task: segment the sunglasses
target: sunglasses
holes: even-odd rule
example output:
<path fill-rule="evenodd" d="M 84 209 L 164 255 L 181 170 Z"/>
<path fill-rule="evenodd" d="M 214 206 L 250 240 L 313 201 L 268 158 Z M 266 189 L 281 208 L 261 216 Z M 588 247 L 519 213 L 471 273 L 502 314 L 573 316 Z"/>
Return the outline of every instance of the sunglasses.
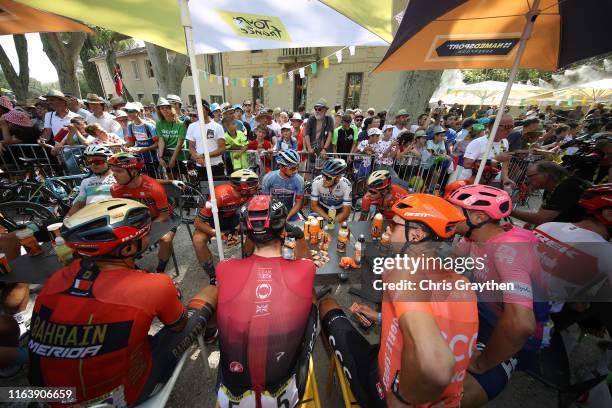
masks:
<path fill-rule="evenodd" d="M 104 159 L 86 159 L 86 164 L 89 165 L 101 165 L 106 163 L 108 162 Z"/>
<path fill-rule="evenodd" d="M 298 169 L 298 167 L 296 166 L 280 166 L 283 168 L 287 171 L 297 171 Z"/>
<path fill-rule="evenodd" d="M 140 111 L 137 110 L 126 110 L 126 113 L 136 113 Z"/>
<path fill-rule="evenodd" d="M 244 104 L 242 105 L 246 107 L 247 106 L 251 106 L 251 104 Z"/>
<path fill-rule="evenodd" d="M 375 189 L 369 189 L 368 192 L 369 193 L 373 195 L 376 195 L 380 194 L 380 191 Z"/>
<path fill-rule="evenodd" d="M 356 118 L 355 116 L 355 121 L 359 121 L 363 120 L 363 117 L 357 116 Z"/>
<path fill-rule="evenodd" d="M 332 176 L 324 174 L 322 174 L 326 181 L 330 181 L 335 179 L 336 177 L 337 176 Z"/>
<path fill-rule="evenodd" d="M 315 108 L 314 110 L 317 112 L 321 112 L 325 110 L 324 108 Z"/>

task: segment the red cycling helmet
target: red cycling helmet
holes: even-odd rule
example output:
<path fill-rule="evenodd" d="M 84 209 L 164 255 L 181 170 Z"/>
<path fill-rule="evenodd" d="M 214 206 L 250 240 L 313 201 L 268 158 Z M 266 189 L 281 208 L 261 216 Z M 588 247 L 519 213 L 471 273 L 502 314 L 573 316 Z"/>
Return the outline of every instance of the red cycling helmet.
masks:
<path fill-rule="evenodd" d="M 606 226 L 612 225 L 612 223 L 603 217 L 600 210 L 612 207 L 612 183 L 607 183 L 605 184 L 595 185 L 584 191 L 579 201 L 579 204 Z"/>
<path fill-rule="evenodd" d="M 507 192 L 501 189 L 481 184 L 474 184 L 461 187 L 452 193 L 448 199 L 449 202 L 466 210 L 476 210 L 485 212 L 491 218 L 495 220 L 500 220 L 505 217 L 509 216 L 512 210 L 512 203 L 510 197 Z"/>
<path fill-rule="evenodd" d="M 248 205 L 243 207 L 241 212 L 241 216 L 244 221 L 249 238 L 258 243 L 265 243 L 275 239 L 280 239 L 280 234 L 284 229 L 288 212 L 286 206 L 281 202 L 273 198 L 269 195 L 256 195 L 249 201 Z"/>
<path fill-rule="evenodd" d="M 445 186 L 443 198 L 448 199 L 453 192 L 462 187 L 471 184 L 470 180 L 464 179 L 460 180 L 457 180 L 450 183 Z"/>
<path fill-rule="evenodd" d="M 128 199 L 113 198 L 108 200 L 89 204 L 64 220 L 64 225 L 62 229 L 62 235 L 65 239 L 66 244 L 82 256 L 89 257 L 97 257 L 101 256 L 114 257 L 119 256 L 117 250 L 131 242 L 140 239 L 149 232 L 151 224 L 151 217 L 147 206 L 136 201 Z"/>
<path fill-rule="evenodd" d="M 120 167 L 126 169 L 131 169 L 142 170 L 144 167 L 144 161 L 140 156 L 129 153 L 124 152 L 120 152 L 112 155 L 108 160 L 108 165 L 113 166 Z"/>

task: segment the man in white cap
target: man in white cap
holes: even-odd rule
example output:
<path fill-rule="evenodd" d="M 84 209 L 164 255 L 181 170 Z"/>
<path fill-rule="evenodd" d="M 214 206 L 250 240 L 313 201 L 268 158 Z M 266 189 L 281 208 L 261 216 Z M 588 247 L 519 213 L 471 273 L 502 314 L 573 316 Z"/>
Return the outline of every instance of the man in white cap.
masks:
<path fill-rule="evenodd" d="M 320 155 L 324 157 L 331 145 L 332 135 L 334 128 L 334 121 L 332 117 L 326 115 L 329 107 L 326 100 L 322 98 L 314 104 L 314 118 L 309 119 L 304 130 L 304 141 L 307 151 L 311 153 L 310 158 L 311 162 L 315 160 L 315 155 Z"/>
<path fill-rule="evenodd" d="M 191 123 L 191 119 L 189 115 L 183 114 L 182 107 L 182 102 L 181 98 L 177 95 L 172 94 L 168 94 L 166 98 L 167 101 L 171 103 L 174 107 L 176 112 L 179 117 L 179 118 L 185 125 L 187 128 Z"/>
<path fill-rule="evenodd" d="M 407 126 L 410 119 L 410 115 L 408 113 L 405 109 L 400 109 L 395 116 L 395 125 L 393 129 L 392 138 L 396 140 L 398 136 L 402 131 L 407 129 Z"/>
<path fill-rule="evenodd" d="M 370 107 L 367 111 L 367 116 L 370 117 L 374 117 L 375 115 L 375 109 L 372 107 Z"/>
<path fill-rule="evenodd" d="M 91 113 L 86 118 L 87 124 L 98 124 L 108 133 L 112 133 L 117 134 L 121 133 L 121 126 L 110 113 L 104 111 L 105 100 L 94 94 L 87 94 L 87 104 Z"/>
<path fill-rule="evenodd" d="M 131 103 L 126 103 L 125 108 L 130 122 L 128 125 L 126 151 L 131 153 L 140 155 L 145 163 L 145 172 L 151 177 L 158 178 L 158 172 L 159 162 L 157 154 L 158 142 L 158 138 L 156 134 L 156 126 L 142 120 L 141 115 L 135 104 Z M 157 106 L 169 105 L 171 103 L 160 97 Z"/>
<path fill-rule="evenodd" d="M 115 112 L 115 120 L 119 123 L 121 127 L 121 131 L 116 134 L 120 137 L 125 140 L 127 136 L 128 132 L 128 123 L 129 121 L 127 113 L 123 110 L 118 110 L 116 111 Z"/>

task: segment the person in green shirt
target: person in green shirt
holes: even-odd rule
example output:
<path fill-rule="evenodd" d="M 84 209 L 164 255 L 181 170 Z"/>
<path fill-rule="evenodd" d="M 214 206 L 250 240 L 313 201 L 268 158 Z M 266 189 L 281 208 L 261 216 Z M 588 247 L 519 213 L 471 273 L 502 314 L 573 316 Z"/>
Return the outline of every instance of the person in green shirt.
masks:
<path fill-rule="evenodd" d="M 225 135 L 225 143 L 226 149 L 239 150 L 246 146 L 248 142 L 247 138 L 243 132 L 237 129 L 237 125 L 232 115 L 223 118 L 222 125 L 226 130 Z M 242 152 L 230 152 L 231 157 L 234 170 L 244 169 L 248 168 L 248 164 L 247 155 Z"/>
<path fill-rule="evenodd" d="M 159 139 L 158 146 L 159 165 L 170 170 L 177 168 L 180 161 L 189 160 L 189 154 L 185 142 L 187 129 L 184 123 L 180 118 L 174 107 L 168 102 L 163 101 L 157 107 L 158 120 L 156 123 L 156 133 Z M 173 170 L 168 173 L 174 173 Z"/>

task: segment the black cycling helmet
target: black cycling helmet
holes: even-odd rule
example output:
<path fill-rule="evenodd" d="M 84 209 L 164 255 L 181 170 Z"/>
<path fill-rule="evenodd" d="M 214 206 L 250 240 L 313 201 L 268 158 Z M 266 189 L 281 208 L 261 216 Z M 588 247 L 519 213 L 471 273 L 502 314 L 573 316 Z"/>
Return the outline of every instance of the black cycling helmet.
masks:
<path fill-rule="evenodd" d="M 274 239 L 282 240 L 281 234 L 285 227 L 288 210 L 284 204 L 268 195 L 256 195 L 249 201 L 248 205 L 243 207 L 241 211 L 241 216 L 245 224 L 248 237 L 255 242 L 261 244 L 266 243 Z"/>
<path fill-rule="evenodd" d="M 337 176 L 342 174 L 346 170 L 347 166 L 345 160 L 337 158 L 333 158 L 328 160 L 327 160 L 322 170 L 322 174 L 329 176 Z"/>

